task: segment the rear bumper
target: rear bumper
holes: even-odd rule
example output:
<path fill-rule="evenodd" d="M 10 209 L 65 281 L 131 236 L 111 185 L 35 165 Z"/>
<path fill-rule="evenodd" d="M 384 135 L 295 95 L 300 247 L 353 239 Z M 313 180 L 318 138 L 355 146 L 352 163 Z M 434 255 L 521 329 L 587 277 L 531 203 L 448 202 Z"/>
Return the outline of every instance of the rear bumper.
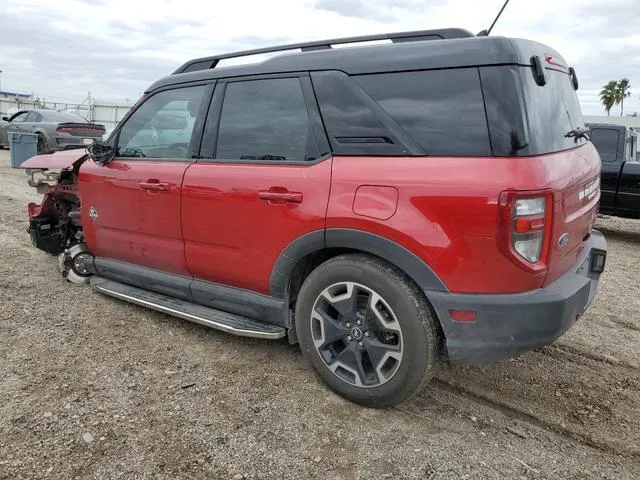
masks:
<path fill-rule="evenodd" d="M 598 230 L 593 230 L 585 248 L 575 266 L 554 282 L 544 288 L 525 293 L 497 295 L 455 294 L 444 292 L 428 292 L 428 296 L 434 307 L 443 327 L 449 359 L 455 362 L 484 363 L 511 357 L 526 351 L 550 344 L 566 332 L 585 311 L 596 296 L 600 274 L 592 271 L 593 254 L 600 251 L 606 255 L 607 244 L 604 237 Z M 476 320 L 471 323 L 455 322 L 450 319 L 449 310 L 467 310 L 476 312 Z"/>

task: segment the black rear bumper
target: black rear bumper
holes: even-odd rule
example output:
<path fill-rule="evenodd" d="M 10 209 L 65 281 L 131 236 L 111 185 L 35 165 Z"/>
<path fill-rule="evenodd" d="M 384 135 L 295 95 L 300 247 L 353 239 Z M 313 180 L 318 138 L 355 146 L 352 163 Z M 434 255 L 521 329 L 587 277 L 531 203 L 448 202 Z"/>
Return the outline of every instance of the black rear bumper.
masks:
<path fill-rule="evenodd" d="M 443 327 L 449 359 L 456 362 L 484 363 L 511 357 L 523 352 L 549 344 L 565 333 L 586 310 L 596 295 L 600 273 L 593 270 L 594 252 L 606 256 L 607 241 L 600 232 L 593 230 L 581 257 L 573 268 L 547 287 L 525 293 L 497 295 L 457 294 L 429 291 L 428 296 L 434 307 Z M 476 320 L 470 323 L 451 321 L 449 310 L 467 310 L 476 312 Z"/>

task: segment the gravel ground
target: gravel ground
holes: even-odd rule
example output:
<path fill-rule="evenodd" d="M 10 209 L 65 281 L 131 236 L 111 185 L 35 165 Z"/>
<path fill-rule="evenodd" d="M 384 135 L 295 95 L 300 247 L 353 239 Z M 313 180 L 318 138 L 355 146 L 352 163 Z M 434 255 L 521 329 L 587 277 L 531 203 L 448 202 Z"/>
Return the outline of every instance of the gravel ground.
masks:
<path fill-rule="evenodd" d="M 440 367 L 437 380 L 421 395 L 398 408 L 382 410 L 363 409 L 329 392 L 310 371 L 297 347 L 287 344 L 234 337 L 119 301 L 65 282 L 56 271 L 56 259 L 33 248 L 26 233 L 26 202 L 40 199 L 26 184 L 24 172 L 8 168 L 8 152 L 0 152 L 0 297 L 0 479 L 128 478 L 324 478 L 345 479 L 384 478 L 570 478 L 640 478 L 640 283 L 640 222 L 611 218 L 598 221 L 606 229 L 610 253 L 598 298 L 578 324 L 554 345 L 487 367 Z"/>

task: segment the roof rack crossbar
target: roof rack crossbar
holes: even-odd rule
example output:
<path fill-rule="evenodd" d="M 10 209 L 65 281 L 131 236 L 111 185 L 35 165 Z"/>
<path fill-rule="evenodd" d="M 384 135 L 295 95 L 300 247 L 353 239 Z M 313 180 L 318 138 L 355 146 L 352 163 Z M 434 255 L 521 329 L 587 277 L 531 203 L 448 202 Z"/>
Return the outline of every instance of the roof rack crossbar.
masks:
<path fill-rule="evenodd" d="M 368 42 L 383 40 L 390 40 L 394 43 L 442 39 L 465 38 L 475 36 L 467 30 L 459 28 L 440 29 L 368 35 L 298 43 L 241 51 L 194 59 L 187 62 L 172 73 L 176 74 L 215 68 L 220 60 L 291 50 L 309 51 L 331 49 L 333 45 Z"/>

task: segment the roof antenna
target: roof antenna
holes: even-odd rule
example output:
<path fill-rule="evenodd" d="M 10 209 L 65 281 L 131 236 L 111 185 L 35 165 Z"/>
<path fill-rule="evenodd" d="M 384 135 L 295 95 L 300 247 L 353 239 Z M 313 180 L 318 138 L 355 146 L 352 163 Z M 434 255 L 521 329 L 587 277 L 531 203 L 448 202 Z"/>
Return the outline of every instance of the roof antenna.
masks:
<path fill-rule="evenodd" d="M 496 17 L 491 25 L 488 30 L 483 30 L 476 35 L 478 36 L 489 36 L 490 33 L 501 15 L 505 8 L 509 2 L 509 0 L 506 0 Z"/>

